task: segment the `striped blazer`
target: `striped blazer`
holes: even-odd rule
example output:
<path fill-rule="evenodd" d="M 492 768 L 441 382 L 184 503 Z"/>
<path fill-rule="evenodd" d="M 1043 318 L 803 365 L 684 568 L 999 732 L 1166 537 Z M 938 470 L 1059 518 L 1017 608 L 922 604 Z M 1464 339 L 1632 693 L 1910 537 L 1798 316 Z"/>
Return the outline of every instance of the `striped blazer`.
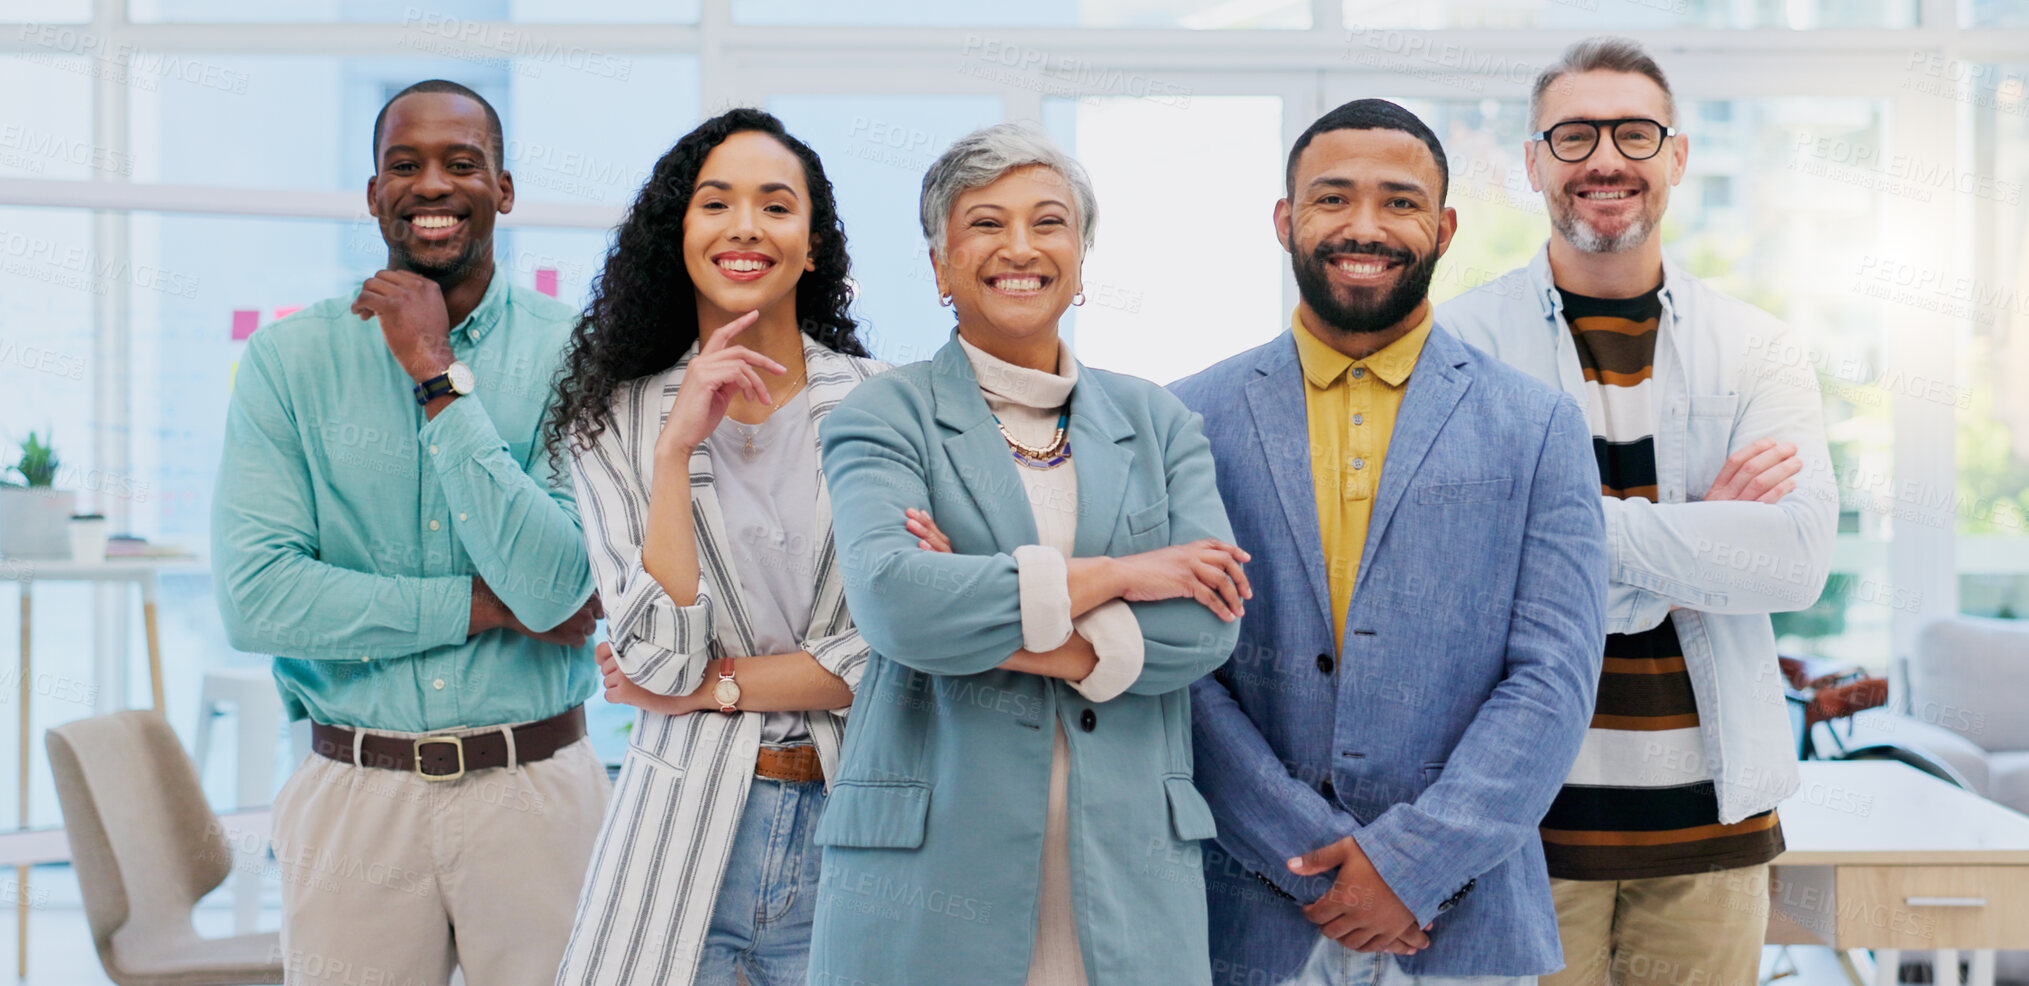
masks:
<path fill-rule="evenodd" d="M 758 756 L 763 716 L 759 713 L 668 715 L 641 711 L 596 845 L 557 982 L 561 986 L 649 983 L 683 986 L 692 982 Z M 621 385 L 611 400 L 612 421 L 590 449 L 573 454 L 572 471 L 594 576 L 607 613 L 608 634 L 618 665 L 632 680 L 655 693 L 685 694 L 699 686 L 713 660 L 754 654 L 753 634 L 714 487 L 711 439 L 700 445 L 689 462 L 700 578 L 695 604 L 678 607 L 641 565 L 656 440 L 696 346 L 674 368 Z M 834 551 L 828 490 L 820 473 L 815 511 L 814 606 L 804 650 L 856 690 L 869 650 L 851 623 Z M 843 396 L 888 365 L 831 351 L 805 335 L 804 344 L 812 435 Z M 805 714 L 826 778 L 835 777 L 846 710 Z"/>

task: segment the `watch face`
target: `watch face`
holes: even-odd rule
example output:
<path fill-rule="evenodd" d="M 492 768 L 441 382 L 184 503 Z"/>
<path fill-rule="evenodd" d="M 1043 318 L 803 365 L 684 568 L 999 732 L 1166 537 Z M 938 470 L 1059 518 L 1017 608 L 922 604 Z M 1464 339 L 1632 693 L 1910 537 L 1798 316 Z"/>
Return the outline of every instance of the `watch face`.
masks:
<path fill-rule="evenodd" d="M 720 679 L 713 688 L 713 698 L 722 707 L 733 706 L 737 705 L 741 692 L 739 685 L 734 680 Z"/>
<path fill-rule="evenodd" d="M 469 395 L 473 390 L 476 382 L 472 372 L 464 363 L 454 361 L 446 371 L 452 390 L 461 395 Z"/>

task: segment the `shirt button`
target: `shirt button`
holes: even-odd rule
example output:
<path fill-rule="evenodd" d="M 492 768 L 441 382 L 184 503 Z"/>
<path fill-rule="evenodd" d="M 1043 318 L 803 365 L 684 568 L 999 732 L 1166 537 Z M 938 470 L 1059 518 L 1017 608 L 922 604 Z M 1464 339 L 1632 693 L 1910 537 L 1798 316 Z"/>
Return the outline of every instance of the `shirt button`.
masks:
<path fill-rule="evenodd" d="M 1334 669 L 1335 663 L 1332 657 L 1328 654 L 1321 653 L 1317 657 L 1316 662 L 1319 669 L 1322 673 L 1330 674 Z"/>
<path fill-rule="evenodd" d="M 1364 421 L 1364 414 L 1356 413 L 1353 417 L 1352 421 L 1355 426 L 1363 425 Z"/>
<path fill-rule="evenodd" d="M 433 519 L 429 522 L 428 526 L 430 530 L 435 531 L 439 530 L 441 525 L 440 525 L 439 521 Z"/>
<path fill-rule="evenodd" d="M 1096 714 L 1092 709 L 1087 709 L 1082 712 L 1080 719 L 1080 725 L 1083 730 L 1087 732 L 1092 732 L 1096 727 Z"/>
<path fill-rule="evenodd" d="M 458 520 L 461 522 L 465 522 L 467 519 L 467 514 L 463 512 L 458 515 Z"/>
<path fill-rule="evenodd" d="M 1363 379 L 1366 374 L 1366 369 L 1362 367 L 1354 367 L 1352 371 L 1352 375 L 1354 379 Z"/>
<path fill-rule="evenodd" d="M 428 453 L 434 456 L 438 454 L 438 446 L 433 444 L 428 447 Z"/>
<path fill-rule="evenodd" d="M 1352 462 L 1353 469 L 1363 469 L 1364 465 L 1364 458 L 1355 458 Z"/>
<path fill-rule="evenodd" d="M 434 680 L 432 684 L 434 689 L 441 690 L 445 688 L 446 684 L 443 679 L 439 678 Z"/>
<path fill-rule="evenodd" d="M 360 658 L 362 662 L 370 662 L 372 658 L 368 655 L 364 655 Z"/>

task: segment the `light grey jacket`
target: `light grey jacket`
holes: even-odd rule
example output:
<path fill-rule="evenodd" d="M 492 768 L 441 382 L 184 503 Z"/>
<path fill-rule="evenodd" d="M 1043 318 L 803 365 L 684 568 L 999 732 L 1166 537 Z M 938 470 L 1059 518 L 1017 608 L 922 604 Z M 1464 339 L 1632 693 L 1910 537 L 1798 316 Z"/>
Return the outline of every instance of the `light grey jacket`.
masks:
<path fill-rule="evenodd" d="M 1732 823 L 1776 806 L 1799 784 L 1769 613 L 1806 608 L 1820 596 L 1830 566 L 1839 499 L 1829 459 L 1818 381 L 1807 349 L 1781 320 L 1699 281 L 1666 258 L 1654 376 L 1658 502 L 1603 498 L 1610 574 L 1607 628 L 1612 633 L 1637 632 L 1674 619 L 1700 713 L 1705 753 L 1716 784 L 1721 822 Z M 1466 342 L 1585 401 L 1584 378 L 1544 248 L 1530 263 L 1440 306 L 1438 319 Z M 1795 490 L 1779 503 L 1699 502 L 1730 454 L 1763 437 L 1795 443 L 1803 463 Z"/>

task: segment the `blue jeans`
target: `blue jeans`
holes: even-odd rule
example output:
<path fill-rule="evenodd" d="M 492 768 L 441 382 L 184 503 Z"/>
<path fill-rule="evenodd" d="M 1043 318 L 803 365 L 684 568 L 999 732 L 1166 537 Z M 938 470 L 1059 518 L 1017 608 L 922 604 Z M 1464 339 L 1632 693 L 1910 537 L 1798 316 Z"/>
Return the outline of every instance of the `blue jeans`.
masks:
<path fill-rule="evenodd" d="M 1537 976 L 1480 976 L 1415 976 L 1403 971 L 1392 955 L 1381 953 L 1362 953 L 1354 951 L 1320 935 L 1311 954 L 1302 968 L 1280 986 L 1536 986 Z"/>
<path fill-rule="evenodd" d="M 752 783 L 706 938 L 695 983 L 699 986 L 735 986 L 737 966 L 750 986 L 805 986 L 820 862 L 819 849 L 810 842 L 826 798 L 823 782 L 785 782 L 756 777 Z"/>

